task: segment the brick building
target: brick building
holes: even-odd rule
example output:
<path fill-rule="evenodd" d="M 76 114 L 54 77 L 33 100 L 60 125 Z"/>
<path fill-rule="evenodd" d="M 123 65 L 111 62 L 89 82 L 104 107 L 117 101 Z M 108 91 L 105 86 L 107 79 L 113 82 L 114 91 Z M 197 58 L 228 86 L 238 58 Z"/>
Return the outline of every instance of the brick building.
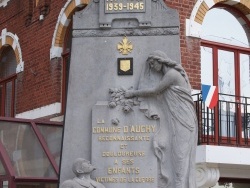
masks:
<path fill-rule="evenodd" d="M 1 157 L 0 188 L 8 184 L 10 188 L 33 187 L 57 187 L 59 167 L 61 132 L 65 105 L 67 78 L 71 41 L 72 15 L 77 11 L 84 9 L 88 4 L 90 0 L 0 0 L 0 117 L 1 145 L 0 143 Z M 250 184 L 249 168 L 250 160 L 246 156 L 250 154 L 248 137 L 249 125 L 250 91 L 249 46 L 226 44 L 216 41 L 203 40 L 202 35 L 202 27 L 205 16 L 211 9 L 222 9 L 227 11 L 236 18 L 248 37 L 249 33 L 249 24 L 250 2 L 246 0 L 177 0 L 173 1 L 165 0 L 166 5 L 178 10 L 180 19 L 180 36 L 181 58 L 182 64 L 188 74 L 192 87 L 198 94 L 194 97 L 200 124 L 199 139 L 199 145 L 197 153 L 198 186 L 203 187 L 212 187 L 219 181 L 222 186 L 228 182 L 235 186 L 245 186 Z M 212 52 L 211 60 L 212 64 L 212 72 L 210 85 L 219 85 L 220 77 L 218 73 L 218 58 L 219 50 L 229 51 L 233 53 L 233 63 L 235 64 L 234 93 L 219 93 L 231 96 L 230 100 L 220 98 L 218 104 L 214 109 L 205 108 L 199 93 L 202 82 L 202 74 L 206 75 L 206 72 L 202 72 L 202 51 L 204 47 L 209 48 Z M 30 166 L 27 170 L 24 166 L 27 161 L 35 159 L 35 155 L 30 159 L 23 159 L 23 164 L 18 163 L 21 157 L 20 151 L 24 144 L 17 144 L 21 140 L 26 143 L 25 147 L 29 147 L 29 141 L 22 138 L 16 139 L 17 143 L 12 143 L 8 136 L 13 134 L 17 137 L 21 137 L 20 132 L 23 124 L 34 131 L 37 138 L 37 145 L 41 144 L 41 155 L 45 156 L 42 161 L 51 170 L 36 168 L 45 173 L 38 173 Z M 241 84 L 243 79 L 240 75 L 241 54 L 247 55 L 248 80 L 246 80 L 246 92 L 242 95 Z M 219 105 L 224 105 L 223 101 L 233 107 L 225 110 L 225 121 L 221 118 L 223 114 Z M 222 121 L 229 125 L 225 130 L 225 135 L 222 131 Z M 16 128 L 7 132 L 6 124 Z M 56 135 L 56 140 L 51 139 L 51 135 Z M 56 143 L 58 148 L 53 148 Z M 25 133 L 21 131 L 24 138 Z"/>

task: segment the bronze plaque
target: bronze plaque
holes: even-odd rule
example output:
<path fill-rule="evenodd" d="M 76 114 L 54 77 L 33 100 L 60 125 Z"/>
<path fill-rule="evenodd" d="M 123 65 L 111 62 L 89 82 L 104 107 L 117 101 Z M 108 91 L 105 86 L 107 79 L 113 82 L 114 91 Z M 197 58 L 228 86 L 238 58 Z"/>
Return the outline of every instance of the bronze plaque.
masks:
<path fill-rule="evenodd" d="M 133 75 L 133 58 L 118 58 L 118 75 Z"/>

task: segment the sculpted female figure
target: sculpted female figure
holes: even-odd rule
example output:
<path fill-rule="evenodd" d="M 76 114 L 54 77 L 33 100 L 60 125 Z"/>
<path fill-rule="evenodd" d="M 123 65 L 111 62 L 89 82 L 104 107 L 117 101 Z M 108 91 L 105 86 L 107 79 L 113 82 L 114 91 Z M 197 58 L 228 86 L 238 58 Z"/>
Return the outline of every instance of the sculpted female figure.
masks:
<path fill-rule="evenodd" d="M 159 162 L 159 171 L 158 186 L 163 188 L 196 188 L 195 163 L 195 156 L 197 140 L 197 120 L 191 95 L 191 87 L 186 73 L 181 65 L 168 58 L 166 54 L 160 51 L 156 51 L 148 56 L 144 70 L 141 75 L 138 90 L 131 91 L 131 90 L 126 91 L 125 97 L 129 98 L 137 96 L 141 102 L 140 103 L 140 107 L 145 113 L 147 117 L 156 119 L 159 118 L 159 125 L 158 130 L 154 138 L 153 146 Z"/>

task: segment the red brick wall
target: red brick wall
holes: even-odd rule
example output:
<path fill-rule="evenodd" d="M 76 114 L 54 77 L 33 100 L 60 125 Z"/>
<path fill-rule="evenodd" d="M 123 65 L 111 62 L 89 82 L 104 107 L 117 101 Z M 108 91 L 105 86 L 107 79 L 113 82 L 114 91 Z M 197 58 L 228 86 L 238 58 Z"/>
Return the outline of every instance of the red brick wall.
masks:
<path fill-rule="evenodd" d="M 186 37 L 186 19 L 189 19 L 193 9 L 196 2 L 196 0 L 165 0 L 166 4 L 170 7 L 178 10 L 180 19 L 180 38 L 181 58 L 182 64 L 188 75 L 193 89 L 200 89 L 200 58 L 200 40 L 196 38 L 190 37 Z"/>
<path fill-rule="evenodd" d="M 16 34 L 19 38 L 19 42 L 21 47 L 24 64 L 24 71 L 18 74 L 17 90 L 16 113 L 19 113 L 27 111 L 57 102 L 61 101 L 61 74 L 62 66 L 60 58 L 50 61 L 50 50 L 53 34 L 59 14 L 61 9 L 67 1 L 65 0 L 51 0 L 50 7 L 50 11 L 43 21 L 39 21 L 40 8 L 44 5 L 44 3 L 49 1 L 41 0 L 38 6 L 32 12 L 32 5 L 29 0 L 12 0 L 8 2 L 7 7 L 0 7 L 0 31 L 7 27 L 7 31 Z M 189 18 L 196 0 L 165 0 L 166 4 L 170 7 L 178 10 L 180 15 L 181 47 L 182 63 L 189 76 L 192 85 L 194 89 L 200 89 L 200 43 L 199 39 L 190 38 L 185 36 L 185 20 Z M 28 17 L 31 19 L 27 21 Z"/>
<path fill-rule="evenodd" d="M 45 17 L 44 21 L 39 21 L 40 8 L 43 4 L 44 0 L 40 0 L 41 3 L 34 9 L 31 23 L 26 26 L 26 19 L 30 11 L 29 0 L 11 0 L 6 7 L 0 7 L 0 30 L 7 28 L 7 31 L 17 35 L 19 38 L 19 42 L 21 47 L 24 64 L 24 71 L 18 74 L 17 89 L 16 113 L 19 113 L 37 108 L 46 105 L 60 101 L 61 91 L 61 64 L 60 59 L 56 59 L 50 62 L 50 50 L 53 34 L 60 11 L 63 6 L 66 2 L 66 0 L 55 0 L 51 1 L 49 14 Z"/>

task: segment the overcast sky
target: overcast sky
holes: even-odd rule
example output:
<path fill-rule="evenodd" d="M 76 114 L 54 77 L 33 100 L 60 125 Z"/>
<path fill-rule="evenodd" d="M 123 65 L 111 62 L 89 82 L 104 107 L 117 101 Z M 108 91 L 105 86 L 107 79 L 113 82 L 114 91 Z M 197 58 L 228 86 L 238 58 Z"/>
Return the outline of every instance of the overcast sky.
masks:
<path fill-rule="evenodd" d="M 222 9 L 210 9 L 206 15 L 202 24 L 202 39 L 215 40 L 219 42 L 220 42 L 248 47 L 248 41 L 245 32 L 239 23 L 239 22 L 233 15 Z"/>

